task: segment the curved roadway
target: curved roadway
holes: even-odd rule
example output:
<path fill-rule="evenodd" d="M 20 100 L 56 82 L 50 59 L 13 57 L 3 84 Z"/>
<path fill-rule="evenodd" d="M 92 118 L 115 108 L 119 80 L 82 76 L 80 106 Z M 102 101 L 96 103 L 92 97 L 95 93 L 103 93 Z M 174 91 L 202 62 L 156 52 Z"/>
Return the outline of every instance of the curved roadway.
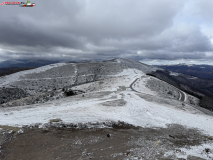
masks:
<path fill-rule="evenodd" d="M 185 94 L 181 91 L 179 91 L 181 98 L 180 96 L 180 101 L 185 101 Z"/>
<path fill-rule="evenodd" d="M 181 91 L 178 89 L 180 94 L 180 96 L 179 100 L 184 102 L 185 100 L 185 94 Z M 136 78 L 130 85 L 130 88 L 134 91 L 138 93 L 142 93 L 137 91 L 132 87 L 134 84 L 139 78 Z M 175 87 L 171 85 L 171 86 L 175 88 Z M 148 95 L 150 94 L 145 94 Z M 150 96 L 152 96 L 151 94 Z M 170 84 L 169 83 L 169 85 L 170 85 Z"/>
<path fill-rule="evenodd" d="M 197 106 L 192 106 L 193 105 L 187 104 L 189 105 L 192 107 L 193 107 L 199 110 L 205 114 L 208 115 L 213 116 L 213 113 L 210 111 L 204 108 Z M 180 95 L 180 96 L 179 100 L 184 102 L 186 98 L 186 94 L 182 91 L 178 89 L 171 85 L 173 87 L 179 91 Z M 137 91 L 132 87 L 134 84 L 139 78 L 137 78 L 130 84 L 130 88 L 133 89 L 131 90 L 137 92 L 138 93 L 153 97 L 153 95 L 142 93 L 138 91 Z"/>

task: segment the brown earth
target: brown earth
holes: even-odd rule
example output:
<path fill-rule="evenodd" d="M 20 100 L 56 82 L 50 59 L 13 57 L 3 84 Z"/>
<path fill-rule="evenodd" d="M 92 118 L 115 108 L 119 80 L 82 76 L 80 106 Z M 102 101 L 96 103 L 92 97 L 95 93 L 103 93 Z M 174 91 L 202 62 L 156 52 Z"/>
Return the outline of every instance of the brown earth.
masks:
<path fill-rule="evenodd" d="M 146 159 L 177 159 L 175 155 L 172 155 L 168 157 L 164 157 L 164 153 L 168 151 L 173 151 L 182 152 L 177 148 L 199 145 L 203 143 L 210 142 L 212 143 L 213 138 L 202 134 L 198 131 L 194 129 L 188 129 L 179 125 L 171 125 L 166 128 L 144 128 L 134 127 L 130 125 L 124 126 L 118 126 L 114 125 L 112 128 L 92 129 L 83 129 L 61 128 L 50 127 L 45 129 L 33 128 L 32 129 L 26 128 L 23 134 L 14 135 L 11 141 L 8 141 L 2 145 L 2 149 L 0 159 L 7 160 L 51 160 L 55 159 L 62 160 L 95 159 L 93 160 L 108 159 L 133 159 L 134 157 Z"/>

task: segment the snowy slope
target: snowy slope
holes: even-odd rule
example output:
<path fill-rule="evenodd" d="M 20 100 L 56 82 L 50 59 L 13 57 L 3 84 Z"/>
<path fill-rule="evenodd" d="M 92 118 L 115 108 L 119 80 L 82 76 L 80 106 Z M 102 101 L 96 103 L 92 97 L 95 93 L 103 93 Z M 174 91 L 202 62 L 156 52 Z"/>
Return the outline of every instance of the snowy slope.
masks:
<path fill-rule="evenodd" d="M 156 102 L 143 99 L 139 96 L 137 92 L 132 91 L 129 87 L 130 85 L 136 78 L 141 77 L 140 71 L 134 69 L 130 69 L 120 73 L 117 78 L 113 77 L 105 80 L 99 85 L 100 82 L 95 82 L 74 87 L 72 89 L 79 89 L 87 91 L 87 92 L 84 96 L 80 95 L 57 100 L 43 104 L 39 104 L 9 108 L 0 108 L 1 125 L 9 125 L 16 126 L 27 125 L 35 123 L 48 123 L 50 119 L 59 118 L 68 123 L 92 122 L 112 120 L 112 121 L 116 121 L 120 120 L 138 126 L 164 127 L 168 124 L 175 123 L 188 126 L 189 127 L 198 128 L 206 133 L 213 135 L 213 129 L 207 124 L 213 124 L 213 117 L 203 114 L 199 111 L 189 106 L 184 108 L 176 108 L 169 104 L 157 104 Z M 125 105 L 117 107 L 114 106 L 102 105 L 108 102 L 118 100 L 118 104 L 120 99 L 126 101 Z M 142 83 L 140 83 L 141 87 L 145 90 L 148 96 L 153 95 L 153 99 L 157 94 L 150 90 Z M 86 90 L 89 88 L 93 88 L 92 92 Z M 176 106 L 178 106 L 179 101 L 175 100 Z"/>
<path fill-rule="evenodd" d="M 149 68 L 145 65 L 135 64 L 131 65 L 137 67 L 125 67 L 131 62 L 125 62 L 125 66 L 122 59 L 115 62 L 107 62 L 103 65 L 95 64 L 90 63 L 88 66 L 69 64 L 59 64 L 47 66 L 36 70 L 26 71 L 4 77 L 1 81 L 4 85 L 12 84 L 23 78 L 23 75 L 29 79 L 34 77 L 34 73 L 41 75 L 39 80 L 42 81 L 41 77 L 46 76 L 51 73 L 50 70 L 54 68 L 58 69 L 61 67 L 68 68 L 66 74 L 70 72 L 71 67 L 74 78 L 73 83 L 76 83 L 80 81 L 80 77 L 93 76 L 94 73 L 100 73 L 99 78 L 92 82 L 74 86 L 72 86 L 72 89 L 84 91 L 86 93 L 78 95 L 56 100 L 45 102 L 47 103 L 5 108 L 0 108 L 0 125 L 14 126 L 18 126 L 38 124 L 42 127 L 53 119 L 61 119 L 63 123 L 82 123 L 95 122 L 118 121 L 122 121 L 136 126 L 147 127 L 167 127 L 168 124 L 179 124 L 191 128 L 195 128 L 204 134 L 213 136 L 213 123 L 213 116 L 207 115 L 185 102 L 179 100 L 179 98 L 173 98 L 161 96 L 159 93 L 147 87 L 148 82 L 155 79 L 145 74 L 148 70 L 152 70 L 156 68 Z M 199 147 L 185 151 L 196 154 L 200 151 Z M 164 82 L 164 88 L 168 91 L 174 92 L 173 87 L 172 88 Z M 114 68 L 108 71 L 108 66 L 113 66 L 112 63 L 115 63 Z M 102 66 L 104 70 L 96 70 Z M 81 79 L 82 82 L 85 79 Z"/>
<path fill-rule="evenodd" d="M 133 60 L 121 59 L 115 59 L 110 61 L 91 63 L 59 63 L 45 66 L 30 70 L 20 72 L 6 76 L 0 78 L 0 87 L 15 88 L 23 89 L 26 93 L 32 95 L 57 89 L 61 89 L 68 86 L 76 85 L 102 79 L 109 77 L 115 76 L 121 72 L 125 69 L 137 69 L 144 73 L 150 72 L 156 70 L 156 68 Z"/>

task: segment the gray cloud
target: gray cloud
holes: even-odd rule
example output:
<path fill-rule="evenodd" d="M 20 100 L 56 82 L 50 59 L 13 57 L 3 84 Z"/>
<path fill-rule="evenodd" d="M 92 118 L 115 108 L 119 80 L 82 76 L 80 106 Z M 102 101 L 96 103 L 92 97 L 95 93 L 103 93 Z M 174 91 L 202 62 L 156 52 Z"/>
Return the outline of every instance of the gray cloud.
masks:
<path fill-rule="evenodd" d="M 133 58 L 138 60 L 145 59 L 199 59 L 212 58 L 212 44 L 208 36 L 204 35 L 199 25 L 195 19 L 194 23 L 180 22 L 180 19 L 185 17 L 180 16 L 182 12 L 186 12 L 185 6 L 186 2 L 183 0 L 177 1 L 163 0 L 155 1 L 119 0 L 115 1 L 111 0 L 106 1 L 102 0 L 81 0 L 63 1 L 49 0 L 45 1 L 37 0 L 34 8 L 24 8 L 16 6 L 1 6 L 0 15 L 7 15 L 0 17 L 0 50 L 0 59 L 20 58 L 41 57 L 46 58 L 77 59 L 103 59 L 116 57 Z M 200 7 L 191 5 L 196 8 L 197 12 L 190 12 L 191 16 L 201 13 L 202 17 L 206 17 L 206 20 L 210 18 L 208 13 L 212 12 L 205 3 L 200 0 L 196 2 Z M 211 3 L 210 0 L 205 2 Z"/>

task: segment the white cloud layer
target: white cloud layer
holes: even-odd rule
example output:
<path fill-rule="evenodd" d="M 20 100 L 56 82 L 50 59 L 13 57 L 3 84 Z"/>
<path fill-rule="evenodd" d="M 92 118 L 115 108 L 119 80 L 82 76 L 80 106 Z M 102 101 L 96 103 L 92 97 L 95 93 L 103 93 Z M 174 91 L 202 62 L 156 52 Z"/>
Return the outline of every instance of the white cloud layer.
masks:
<path fill-rule="evenodd" d="M 47 0 L 45 1 L 37 0 L 34 8 L 24 8 L 16 6 L 8 6 L 10 5 L 1 6 L 0 14 L 5 16 L 0 17 L 1 24 L 0 27 L 0 60 L 15 58 L 31 58 L 35 57 L 64 59 L 70 58 L 70 60 L 91 59 L 106 59 L 115 57 L 132 58 L 138 60 L 150 59 L 150 63 L 153 60 L 169 60 L 194 59 L 195 62 L 209 60 L 213 60 L 213 23 L 212 18 L 213 12 L 212 8 L 213 4 L 212 0 L 191 0 L 187 1 L 181 0 L 177 1 L 165 0 L 160 0 L 156 1 L 152 0 L 115 0 L 79 0 L 65 1 Z"/>

